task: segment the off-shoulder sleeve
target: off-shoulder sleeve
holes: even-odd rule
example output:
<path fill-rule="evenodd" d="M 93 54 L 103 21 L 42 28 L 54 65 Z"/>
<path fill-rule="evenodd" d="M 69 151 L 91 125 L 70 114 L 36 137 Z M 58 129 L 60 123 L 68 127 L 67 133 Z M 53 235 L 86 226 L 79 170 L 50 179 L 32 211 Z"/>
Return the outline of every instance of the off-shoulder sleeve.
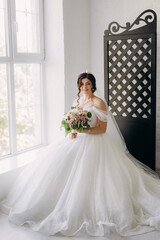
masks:
<path fill-rule="evenodd" d="M 102 122 L 107 122 L 109 115 L 108 116 L 108 111 L 105 111 L 95 107 L 93 107 L 93 109 L 95 113 L 99 120 L 104 121 Z"/>

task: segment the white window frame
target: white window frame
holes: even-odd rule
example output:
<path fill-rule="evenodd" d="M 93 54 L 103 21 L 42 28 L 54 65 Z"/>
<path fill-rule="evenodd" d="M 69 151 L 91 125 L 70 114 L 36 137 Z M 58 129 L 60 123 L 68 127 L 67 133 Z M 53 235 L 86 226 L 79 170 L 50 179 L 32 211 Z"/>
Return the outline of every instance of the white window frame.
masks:
<path fill-rule="evenodd" d="M 8 106 L 9 112 L 8 110 L 9 118 L 9 125 L 10 147 L 10 153 L 6 155 L 0 157 L 0 160 L 8 157 L 13 156 L 26 151 L 32 150 L 46 144 L 45 126 L 44 124 L 45 120 L 44 107 L 44 95 L 45 93 L 43 84 L 44 80 L 44 43 L 43 20 L 43 0 L 39 0 L 39 30 L 40 28 L 39 37 L 39 53 L 17 53 L 16 27 L 15 14 L 15 0 L 5 0 L 4 4 L 7 10 L 5 22 L 5 26 L 6 48 L 6 57 L 0 57 L 0 63 L 3 63 L 7 65 L 8 95 Z M 15 100 L 14 77 L 14 64 L 18 63 L 36 63 L 40 64 L 41 68 L 41 77 L 40 81 L 41 95 L 41 144 L 36 146 L 25 149 L 26 150 L 17 151 L 16 144 L 16 115 Z"/>
<path fill-rule="evenodd" d="M 11 4 L 12 9 L 11 13 L 12 19 L 12 30 L 13 48 L 13 53 L 15 58 L 18 59 L 31 59 L 37 61 L 35 60 L 39 59 L 43 60 L 44 58 L 44 53 L 43 48 L 44 50 L 43 35 L 43 23 L 42 19 L 43 15 L 43 4 L 42 0 L 39 0 L 39 16 L 40 14 L 39 22 L 39 26 L 42 26 L 38 28 L 38 36 L 40 41 L 39 44 L 39 48 L 40 52 L 38 53 L 18 53 L 17 50 L 17 33 L 16 35 L 17 29 L 16 17 L 15 4 L 15 0 L 8 0 L 11 1 L 12 6 Z"/>

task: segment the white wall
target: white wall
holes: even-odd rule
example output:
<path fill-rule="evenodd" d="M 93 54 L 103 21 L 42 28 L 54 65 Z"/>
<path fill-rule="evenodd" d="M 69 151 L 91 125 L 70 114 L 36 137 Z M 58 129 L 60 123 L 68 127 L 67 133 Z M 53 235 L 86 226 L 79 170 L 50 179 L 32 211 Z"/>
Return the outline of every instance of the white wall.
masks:
<path fill-rule="evenodd" d="M 76 94 L 78 93 L 77 88 L 77 78 L 80 73 L 90 69 L 90 36 L 89 13 L 89 0 L 64 0 L 63 3 L 64 25 L 64 38 L 65 60 L 65 110 L 68 111 L 73 101 L 77 97 Z"/>
<path fill-rule="evenodd" d="M 46 140 L 47 139 L 49 143 L 56 138 L 59 133 L 60 121 L 64 112 L 64 40 L 63 17 L 63 0 L 44 0 L 44 23 L 45 45 L 46 58 L 45 61 L 45 77 L 44 82 L 46 103 L 45 104 L 45 117 L 46 115 L 45 123 L 47 134 Z"/>
<path fill-rule="evenodd" d="M 103 96 L 104 86 L 104 72 L 103 53 L 103 40 L 104 30 L 108 29 L 108 24 L 116 20 L 120 25 L 125 26 L 125 23 L 128 22 L 132 23 L 135 19 L 140 14 L 147 9 L 153 9 L 157 13 L 158 21 L 158 42 L 157 51 L 158 49 L 157 64 L 158 67 L 157 72 L 157 155 L 156 164 L 160 169 L 160 16 L 160 0 L 90 0 L 90 36 L 91 52 L 90 54 L 91 58 L 90 62 L 91 66 L 91 70 L 95 75 L 97 79 L 97 83 L 100 94 Z"/>

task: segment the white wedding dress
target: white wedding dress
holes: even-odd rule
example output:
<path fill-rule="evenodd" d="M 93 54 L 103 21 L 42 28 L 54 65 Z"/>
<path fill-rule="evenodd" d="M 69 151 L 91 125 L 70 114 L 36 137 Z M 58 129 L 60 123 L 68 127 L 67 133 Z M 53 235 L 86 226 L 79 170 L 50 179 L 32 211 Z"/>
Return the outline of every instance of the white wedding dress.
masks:
<path fill-rule="evenodd" d="M 1 211 L 9 215 L 8 219 L 18 225 L 22 225 L 26 223 L 34 230 L 49 235 L 53 235 L 57 233 L 67 236 L 72 236 L 85 231 L 88 235 L 95 236 L 103 236 L 111 231 L 115 231 L 122 236 L 128 236 L 140 234 L 155 230 L 160 230 L 160 180 L 145 171 L 142 167 L 130 160 L 124 152 L 109 135 L 106 130 L 106 134 L 78 134 L 76 139 L 71 140 L 68 136 L 54 144 L 50 145 L 41 157 L 26 167 L 18 177 L 16 181 L 8 195 L 0 204 Z M 99 110 L 95 107 L 90 107 L 87 110 L 92 112 L 91 127 L 96 126 L 98 118 L 107 118 L 107 112 Z"/>

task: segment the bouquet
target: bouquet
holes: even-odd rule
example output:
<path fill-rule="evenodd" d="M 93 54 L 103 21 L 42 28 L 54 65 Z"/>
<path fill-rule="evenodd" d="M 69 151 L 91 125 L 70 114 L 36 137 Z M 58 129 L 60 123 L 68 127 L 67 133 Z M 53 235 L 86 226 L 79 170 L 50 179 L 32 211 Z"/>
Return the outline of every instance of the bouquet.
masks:
<path fill-rule="evenodd" d="M 71 132 L 74 133 L 76 133 L 75 129 L 78 129 L 80 133 L 83 132 L 83 129 L 87 129 L 90 130 L 90 127 L 89 122 L 91 121 L 90 119 L 92 115 L 91 112 L 80 110 L 82 109 L 77 108 L 72 106 L 70 111 L 66 114 L 64 114 L 65 117 L 63 119 L 61 123 L 62 125 L 65 129 L 65 131 L 67 134 Z"/>

